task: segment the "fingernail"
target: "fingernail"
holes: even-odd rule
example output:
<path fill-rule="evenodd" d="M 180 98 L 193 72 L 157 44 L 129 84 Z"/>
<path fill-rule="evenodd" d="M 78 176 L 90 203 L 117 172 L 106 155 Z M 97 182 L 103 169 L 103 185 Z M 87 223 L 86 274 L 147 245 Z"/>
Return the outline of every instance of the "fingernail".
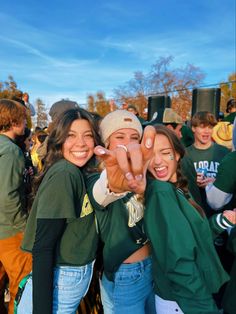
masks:
<path fill-rule="evenodd" d="M 101 149 L 97 149 L 97 152 L 102 155 L 106 153 L 105 150 Z"/>
<path fill-rule="evenodd" d="M 149 138 L 148 138 L 145 143 L 146 148 L 151 148 L 152 146 L 152 140 Z"/>
<path fill-rule="evenodd" d="M 131 173 L 129 172 L 125 174 L 125 176 L 128 181 L 133 180 L 133 177 Z"/>
<path fill-rule="evenodd" d="M 137 181 L 141 181 L 143 177 L 143 175 L 141 173 L 140 175 L 136 175 L 135 178 Z"/>

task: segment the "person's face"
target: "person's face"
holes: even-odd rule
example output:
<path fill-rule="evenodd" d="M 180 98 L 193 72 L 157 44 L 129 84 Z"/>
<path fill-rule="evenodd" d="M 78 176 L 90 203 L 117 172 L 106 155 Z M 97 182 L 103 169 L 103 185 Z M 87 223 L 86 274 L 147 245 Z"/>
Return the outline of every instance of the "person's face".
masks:
<path fill-rule="evenodd" d="M 148 168 L 149 172 L 153 175 L 153 177 L 161 181 L 168 181 L 173 183 L 176 182 L 177 178 L 176 169 L 177 171 L 177 164 L 180 157 L 178 153 L 174 151 L 168 138 L 164 135 L 160 134 L 156 134 L 154 145 L 154 155 L 152 159 L 150 161 Z"/>
<path fill-rule="evenodd" d="M 25 102 L 28 102 L 29 98 L 28 94 L 26 94 L 22 97 Z"/>
<path fill-rule="evenodd" d="M 123 103 L 122 105 L 122 109 L 125 110 L 129 109 L 128 108 L 128 104 L 127 103 Z"/>
<path fill-rule="evenodd" d="M 88 121 L 84 119 L 78 119 L 73 121 L 67 136 L 66 140 L 62 146 L 63 157 L 67 160 L 79 167 L 84 166 L 93 155 L 94 143 L 94 139 L 91 128 Z"/>
<path fill-rule="evenodd" d="M 30 134 L 25 140 L 24 143 L 25 143 L 25 147 L 26 151 L 30 151 L 31 146 L 33 145 L 33 142 Z"/>
<path fill-rule="evenodd" d="M 146 107 L 143 111 L 143 117 L 146 121 L 147 120 L 148 114 L 148 110 Z"/>
<path fill-rule="evenodd" d="M 140 136 L 138 132 L 136 130 L 128 128 L 122 128 L 124 129 L 120 129 L 113 133 L 111 135 L 109 138 L 109 144 L 108 148 L 111 150 L 115 149 L 117 146 L 118 145 L 127 145 L 130 143 L 139 143 L 140 141 Z"/>
<path fill-rule="evenodd" d="M 192 127 L 192 131 L 194 132 L 195 143 L 198 144 L 208 146 L 212 141 L 211 137 L 212 137 L 213 128 L 211 125 L 205 126 L 202 124 L 196 127 Z"/>
<path fill-rule="evenodd" d="M 26 120 L 24 119 L 23 121 L 18 124 L 17 124 L 13 126 L 12 125 L 12 130 L 13 130 L 15 138 L 17 136 L 19 136 L 24 135 L 26 124 Z"/>
<path fill-rule="evenodd" d="M 127 109 L 130 113 L 131 112 L 135 115 L 137 115 L 137 111 L 133 108 L 129 108 Z"/>

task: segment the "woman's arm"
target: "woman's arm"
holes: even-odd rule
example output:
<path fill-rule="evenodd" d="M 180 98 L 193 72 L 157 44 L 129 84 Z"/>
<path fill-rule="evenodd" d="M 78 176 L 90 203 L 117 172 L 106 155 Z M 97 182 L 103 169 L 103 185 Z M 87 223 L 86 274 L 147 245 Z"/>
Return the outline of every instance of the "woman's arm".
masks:
<path fill-rule="evenodd" d="M 94 151 L 96 155 L 100 157 L 103 161 L 106 169 L 107 180 L 107 184 L 110 191 L 116 193 L 123 193 L 128 191 L 133 192 L 137 194 L 141 194 L 144 192 L 146 185 L 146 173 L 149 161 L 152 156 L 153 152 L 153 145 L 155 138 L 155 129 L 151 126 L 147 126 L 144 131 L 142 142 L 140 144 L 134 143 L 130 143 L 126 145 L 117 145 L 116 149 L 110 150 L 105 148 L 101 146 L 97 146 Z"/>
<path fill-rule="evenodd" d="M 206 186 L 205 191 L 206 189 L 207 202 L 209 206 L 213 209 L 218 210 L 230 202 L 233 196 L 233 194 L 231 193 L 227 193 L 223 191 L 216 187 L 215 186 L 214 184 L 210 184 Z"/>
<path fill-rule="evenodd" d="M 57 243 L 63 233 L 66 220 L 64 219 L 37 219 L 37 226 L 35 240 L 32 252 L 33 258 L 33 314 L 52 314 L 53 288 L 53 270 L 55 259 L 55 251 Z"/>
<path fill-rule="evenodd" d="M 92 190 L 93 196 L 96 202 L 100 205 L 104 207 L 105 207 L 109 204 L 119 199 L 124 197 L 128 192 L 120 193 L 115 193 L 111 191 L 109 189 L 107 177 L 106 170 L 103 170 L 98 179 L 95 183 Z"/>
<path fill-rule="evenodd" d="M 181 210 L 180 206 L 177 201 L 176 194 L 169 183 L 155 180 L 148 184 L 147 191 L 145 195 L 146 205 L 144 220 L 147 234 L 151 242 L 153 250 L 153 262 L 157 269 L 156 282 L 158 287 L 158 275 L 163 278 L 164 282 L 169 285 L 173 299 L 179 304 L 184 313 L 190 313 L 189 309 L 196 305 L 197 300 L 207 299 L 210 294 L 202 277 L 201 271 L 198 266 L 196 257 L 198 253 L 198 246 L 197 239 L 192 229 L 194 227 L 195 232 L 203 223 L 205 224 L 204 220 L 195 209 L 191 207 L 187 200 L 182 200 L 181 206 L 186 206 L 186 208 Z M 202 241 L 210 241 L 211 237 L 210 228 L 209 233 L 203 236 L 209 235 L 209 239 L 202 239 Z M 162 291 L 162 282 L 159 288 Z M 198 226 L 195 225 L 198 221 Z"/>
<path fill-rule="evenodd" d="M 217 236 L 221 233 L 226 230 L 230 231 L 236 224 L 236 209 L 232 210 L 226 210 L 222 213 L 216 214 L 211 217 L 210 216 L 209 223 L 211 228 L 212 234 L 213 232 L 213 237 Z"/>

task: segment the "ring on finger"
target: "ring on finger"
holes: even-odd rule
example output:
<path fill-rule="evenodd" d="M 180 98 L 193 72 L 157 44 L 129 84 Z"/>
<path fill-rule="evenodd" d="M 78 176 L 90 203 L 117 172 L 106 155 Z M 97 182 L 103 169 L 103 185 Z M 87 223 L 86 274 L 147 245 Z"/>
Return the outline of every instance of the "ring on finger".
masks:
<path fill-rule="evenodd" d="M 126 146 L 124 145 L 123 145 L 120 144 L 115 147 L 120 148 L 121 148 L 125 150 L 125 152 L 128 152 L 128 150 Z"/>

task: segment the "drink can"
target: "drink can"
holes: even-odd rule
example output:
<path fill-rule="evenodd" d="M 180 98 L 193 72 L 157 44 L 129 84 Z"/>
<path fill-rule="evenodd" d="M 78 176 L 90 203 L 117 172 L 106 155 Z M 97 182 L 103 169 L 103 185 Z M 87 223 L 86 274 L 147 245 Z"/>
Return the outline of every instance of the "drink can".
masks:
<path fill-rule="evenodd" d="M 199 168 L 195 171 L 199 174 L 202 174 L 205 178 L 207 175 L 207 169 L 205 168 Z"/>

